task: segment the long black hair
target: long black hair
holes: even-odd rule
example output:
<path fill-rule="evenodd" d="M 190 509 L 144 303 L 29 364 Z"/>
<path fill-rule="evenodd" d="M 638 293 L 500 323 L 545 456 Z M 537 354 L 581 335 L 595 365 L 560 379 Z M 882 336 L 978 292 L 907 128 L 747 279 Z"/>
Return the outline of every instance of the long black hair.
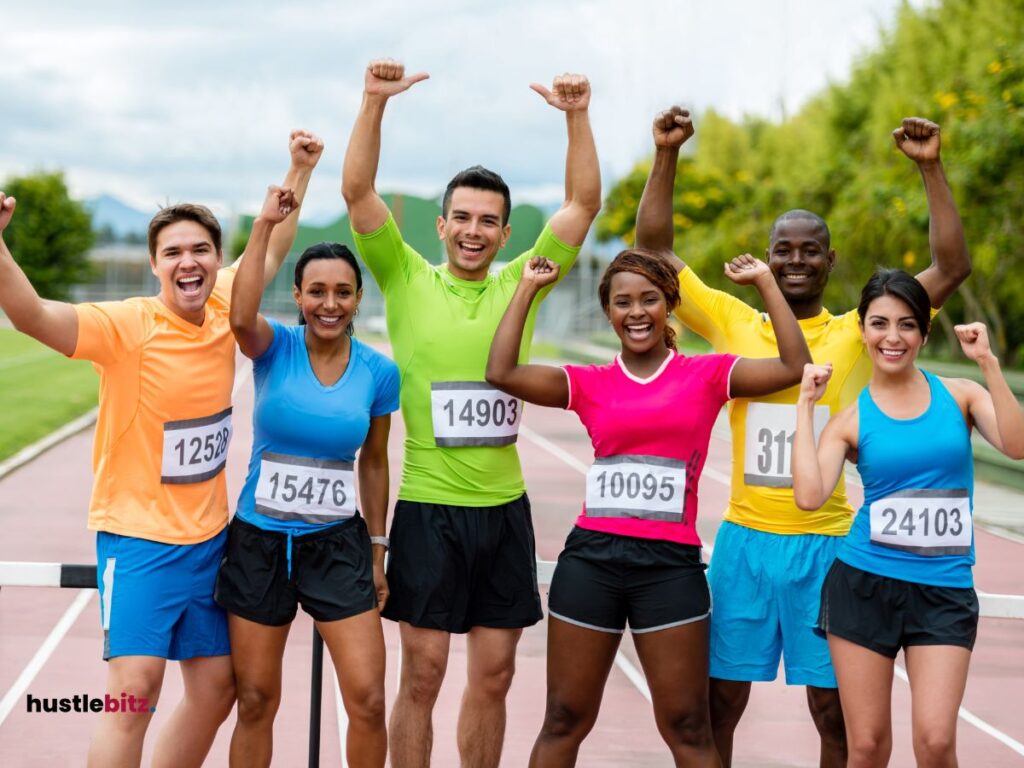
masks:
<path fill-rule="evenodd" d="M 321 242 L 307 248 L 301 255 L 296 263 L 294 273 L 294 286 L 301 292 L 302 282 L 306 265 L 311 261 L 317 259 L 340 259 L 348 263 L 355 273 L 357 292 L 362 290 L 362 276 L 360 267 L 356 258 L 347 246 L 336 243 Z M 354 320 L 351 320 L 346 330 L 347 335 L 352 336 L 354 332 Z M 298 320 L 300 325 L 305 324 L 305 320 L 300 309 Z"/>
<path fill-rule="evenodd" d="M 862 289 L 858 312 L 860 323 L 863 328 L 870 304 L 876 299 L 885 295 L 891 296 L 904 302 L 909 308 L 923 335 L 927 336 L 930 330 L 931 314 L 930 316 L 931 304 L 927 291 L 915 277 L 900 269 L 885 269 L 879 268 Z"/>

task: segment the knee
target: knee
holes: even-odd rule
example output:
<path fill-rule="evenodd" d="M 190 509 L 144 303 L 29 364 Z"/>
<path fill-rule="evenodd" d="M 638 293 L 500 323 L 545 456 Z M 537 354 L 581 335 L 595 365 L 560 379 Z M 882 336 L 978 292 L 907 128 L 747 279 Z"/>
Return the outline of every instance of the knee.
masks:
<path fill-rule="evenodd" d="M 710 720 L 706 703 L 704 707 L 676 712 L 659 718 L 658 727 L 663 737 L 670 746 L 675 745 L 685 746 L 689 748 L 705 748 L 710 746 L 713 742 Z"/>
<path fill-rule="evenodd" d="M 383 685 L 360 686 L 354 689 L 350 686 L 346 693 L 344 701 L 345 709 L 350 721 L 359 722 L 366 726 L 376 727 L 384 725 L 385 715 L 385 696 Z"/>
<path fill-rule="evenodd" d="M 730 681 L 712 681 L 709 688 L 710 715 L 715 728 L 735 729 L 741 719 L 749 698 L 750 684 Z"/>
<path fill-rule="evenodd" d="M 402 689 L 414 703 L 424 705 L 432 705 L 436 699 L 444 679 L 445 665 L 423 657 L 412 664 L 407 664 L 403 671 Z"/>
<path fill-rule="evenodd" d="M 848 742 L 848 768 L 857 768 L 861 766 L 865 768 L 887 764 L 891 746 L 891 738 L 884 732 L 865 731 L 861 733 L 847 734 Z"/>
<path fill-rule="evenodd" d="M 808 688 L 808 702 L 811 715 L 822 740 L 837 746 L 846 747 L 846 735 L 840 699 L 836 689 Z"/>
<path fill-rule="evenodd" d="M 280 692 L 267 687 L 253 684 L 239 684 L 237 688 L 238 714 L 239 721 L 248 722 L 257 722 L 272 719 L 276 714 L 280 699 Z"/>
<path fill-rule="evenodd" d="M 485 698 L 497 700 L 504 700 L 511 686 L 515 671 L 514 659 L 510 659 L 508 662 L 491 666 L 485 669 L 476 671 L 472 674 L 468 684 L 471 691 Z"/>
<path fill-rule="evenodd" d="M 913 738 L 915 755 L 919 765 L 954 765 L 952 759 L 955 755 L 955 732 L 932 727 L 926 727 L 920 729 L 916 729 Z"/>
<path fill-rule="evenodd" d="M 596 719 L 596 712 L 591 712 L 572 707 L 567 703 L 556 698 L 548 697 L 541 734 L 541 738 L 554 739 L 573 737 L 581 741 L 592 728 Z"/>

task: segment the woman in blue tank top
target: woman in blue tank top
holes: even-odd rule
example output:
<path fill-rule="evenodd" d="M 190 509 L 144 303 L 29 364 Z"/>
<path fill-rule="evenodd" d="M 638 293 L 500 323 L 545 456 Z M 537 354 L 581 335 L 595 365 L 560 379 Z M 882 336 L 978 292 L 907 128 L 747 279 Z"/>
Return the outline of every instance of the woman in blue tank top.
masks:
<path fill-rule="evenodd" d="M 227 613 L 238 699 L 237 721 L 231 743 L 231 765 L 262 766 L 271 764 L 273 721 L 280 701 L 283 651 L 298 605 L 312 616 L 332 658 L 349 722 L 344 748 L 351 766 L 384 766 L 386 751 L 384 691 L 385 650 L 379 610 L 389 595 L 383 569 L 389 476 L 387 450 L 391 413 L 398 408 L 399 374 L 395 363 L 352 336 L 353 322 L 363 290 L 358 262 L 346 246 L 324 243 L 308 247 L 296 263 L 293 295 L 300 313 L 299 326 L 282 324 L 258 313 L 264 287 L 265 221 L 274 211 L 266 209 L 253 225 L 246 257 L 242 260 L 233 286 L 230 322 L 242 353 L 252 359 L 256 394 L 253 415 L 253 445 L 248 474 L 231 524 L 214 596 Z"/>
<path fill-rule="evenodd" d="M 971 573 L 974 557 L 972 517 L 973 465 L 970 437 L 973 426 L 995 447 L 1011 458 L 1024 458 L 1024 416 L 1002 373 L 983 324 L 958 325 L 955 329 L 965 355 L 978 364 L 990 391 L 968 379 L 942 379 L 915 367 L 916 358 L 929 333 L 930 309 L 927 293 L 916 279 L 899 270 L 880 270 L 864 287 L 859 308 L 862 332 L 873 367 L 872 379 L 857 400 L 828 422 L 816 450 L 812 427 L 813 405 L 822 395 L 831 372 L 829 366 L 806 366 L 801 388 L 792 462 L 796 505 L 811 511 L 828 499 L 848 459 L 857 463 L 866 497 L 823 585 L 818 625 L 827 636 L 836 672 L 848 738 L 850 766 L 886 766 L 892 745 L 890 706 L 894 659 L 902 647 L 912 688 L 913 743 L 918 765 L 955 765 L 956 722 L 978 624 L 978 604 Z"/>

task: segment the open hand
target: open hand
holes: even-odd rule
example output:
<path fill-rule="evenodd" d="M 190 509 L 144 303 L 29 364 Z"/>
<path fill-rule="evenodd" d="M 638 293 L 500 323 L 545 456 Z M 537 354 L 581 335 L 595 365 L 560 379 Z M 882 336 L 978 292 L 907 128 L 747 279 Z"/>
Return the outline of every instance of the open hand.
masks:
<path fill-rule="evenodd" d="M 652 130 L 656 147 L 678 148 L 688 140 L 695 132 L 689 111 L 677 106 L 673 106 L 661 112 L 655 117 Z"/>
<path fill-rule="evenodd" d="M 903 119 L 901 126 L 893 131 L 893 137 L 899 149 L 911 159 L 918 163 L 925 162 L 932 162 L 938 160 L 940 155 L 940 128 L 938 124 L 923 118 L 911 117 Z"/>
<path fill-rule="evenodd" d="M 390 97 L 406 90 L 415 84 L 429 78 L 427 72 L 420 72 L 406 77 L 404 65 L 390 58 L 372 60 L 367 66 L 364 83 L 364 90 L 366 94 Z"/>
<path fill-rule="evenodd" d="M 586 110 L 589 105 L 591 91 L 589 81 L 585 75 L 566 73 L 554 78 L 551 90 L 537 83 L 530 84 L 530 88 L 542 96 L 548 104 L 560 110 L 568 112 Z"/>
<path fill-rule="evenodd" d="M 376 594 L 378 602 L 378 609 L 383 610 L 390 594 L 388 585 L 385 574 L 383 561 L 379 563 L 374 563 L 373 570 L 373 574 Z"/>

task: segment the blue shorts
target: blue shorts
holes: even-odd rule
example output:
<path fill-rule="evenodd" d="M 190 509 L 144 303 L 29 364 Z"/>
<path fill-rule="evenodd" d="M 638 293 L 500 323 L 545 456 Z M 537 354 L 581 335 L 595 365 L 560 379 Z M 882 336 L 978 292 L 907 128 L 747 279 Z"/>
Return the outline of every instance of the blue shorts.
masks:
<path fill-rule="evenodd" d="M 226 529 L 207 541 L 191 545 L 174 545 L 104 532 L 97 532 L 97 579 L 101 600 L 101 617 L 105 639 L 103 656 L 105 660 L 120 656 L 144 655 L 176 660 L 230 654 L 230 649 L 225 612 L 213 601 L 214 585 L 224 549 L 227 533 Z"/>
<path fill-rule="evenodd" d="M 844 537 L 813 534 L 787 535 L 767 533 L 724 521 L 719 529 L 708 573 L 713 602 L 710 639 L 710 677 L 738 681 L 770 681 L 776 679 L 781 655 L 783 659 L 787 684 L 831 688 L 837 685 L 826 641 L 816 631 L 822 584 Z"/>

